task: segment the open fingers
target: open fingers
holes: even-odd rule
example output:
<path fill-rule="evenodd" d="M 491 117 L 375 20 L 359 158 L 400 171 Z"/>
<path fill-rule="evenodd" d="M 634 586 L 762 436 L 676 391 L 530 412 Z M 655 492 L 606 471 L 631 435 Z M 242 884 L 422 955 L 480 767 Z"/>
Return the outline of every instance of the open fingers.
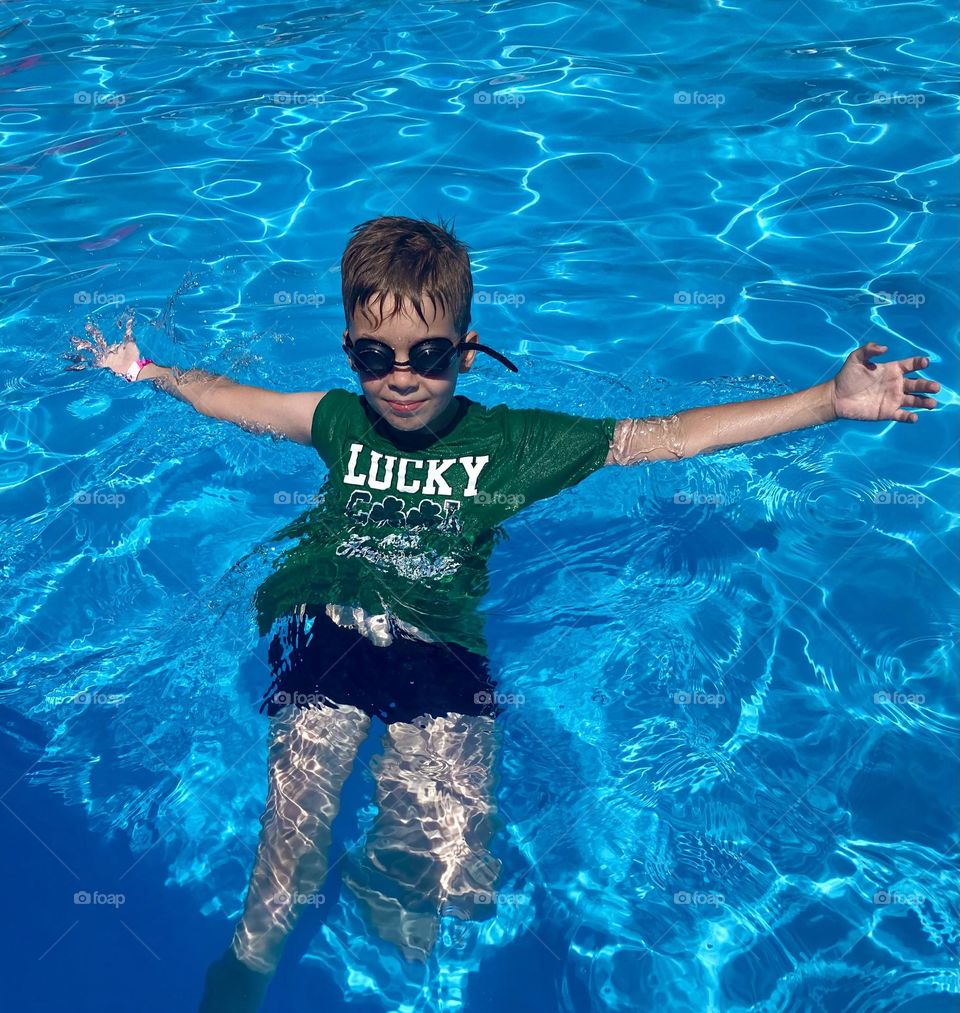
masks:
<path fill-rule="evenodd" d="M 910 423 L 915 423 L 919 420 L 916 414 L 901 409 L 896 411 L 893 416 L 894 421 Z"/>
<path fill-rule="evenodd" d="M 937 402 L 933 399 L 920 396 L 910 395 L 904 395 L 901 400 L 901 404 L 913 408 L 918 408 L 931 409 L 937 407 Z"/>
<path fill-rule="evenodd" d="M 924 393 L 935 393 L 940 390 L 940 384 L 936 381 L 908 378 L 903 381 L 903 396 L 901 400 L 901 405 L 912 408 L 931 409 L 936 408 L 938 403 L 935 399 L 923 396 Z"/>
<path fill-rule="evenodd" d="M 912 372 L 926 368 L 929 364 L 929 358 L 924 356 L 916 356 L 900 360 L 897 364 L 904 373 Z"/>
<path fill-rule="evenodd" d="M 86 330 L 94 339 L 96 343 L 96 354 L 100 356 L 106 353 L 107 347 L 105 340 L 102 333 L 92 322 L 88 322 L 86 326 Z"/>
<path fill-rule="evenodd" d="M 847 359 L 863 364 L 871 371 L 876 369 L 878 365 L 871 362 L 871 357 L 882 354 L 887 350 L 887 346 L 883 346 L 873 342 L 868 342 L 854 350 Z"/>

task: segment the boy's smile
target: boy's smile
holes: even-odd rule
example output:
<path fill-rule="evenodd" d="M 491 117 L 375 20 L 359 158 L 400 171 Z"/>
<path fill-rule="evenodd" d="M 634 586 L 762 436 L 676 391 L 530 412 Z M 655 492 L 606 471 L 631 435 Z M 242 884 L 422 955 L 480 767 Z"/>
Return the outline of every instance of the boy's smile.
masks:
<path fill-rule="evenodd" d="M 375 339 L 393 348 L 396 359 L 394 368 L 384 377 L 374 377 L 360 372 L 348 355 L 351 367 L 357 373 L 368 404 L 392 427 L 406 433 L 422 430 L 440 430 L 456 411 L 454 396 L 458 374 L 470 370 L 476 352 L 459 353 L 442 376 L 422 376 L 403 363 L 408 363 L 410 347 L 428 338 L 444 338 L 455 344 L 477 341 L 478 332 L 470 331 L 460 338 L 448 309 L 441 312 L 431 298 L 425 295 L 420 300 L 428 325 L 407 302 L 398 307 L 393 300 L 394 315 L 390 315 L 390 296 L 384 304 L 384 320 L 378 321 L 372 312 L 379 303 L 379 293 L 373 293 L 365 309 L 358 305 L 353 315 L 350 327 L 343 332 L 344 340 Z"/>

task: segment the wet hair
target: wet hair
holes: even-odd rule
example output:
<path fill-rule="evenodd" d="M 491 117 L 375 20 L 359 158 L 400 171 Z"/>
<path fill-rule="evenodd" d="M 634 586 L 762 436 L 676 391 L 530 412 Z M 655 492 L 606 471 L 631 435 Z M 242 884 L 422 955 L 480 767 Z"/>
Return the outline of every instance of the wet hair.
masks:
<path fill-rule="evenodd" d="M 346 322 L 348 327 L 358 306 L 366 312 L 376 293 L 377 313 L 374 318 L 384 321 L 384 302 L 391 295 L 395 302 L 389 317 L 397 316 L 405 305 L 412 306 L 422 321 L 429 325 L 423 311 L 423 299 L 428 296 L 440 312 L 446 311 L 454 321 L 458 335 L 465 334 L 469 327 L 473 285 L 467 246 L 454 236 L 452 226 L 398 216 L 381 216 L 354 227 L 341 261 L 342 296 Z"/>

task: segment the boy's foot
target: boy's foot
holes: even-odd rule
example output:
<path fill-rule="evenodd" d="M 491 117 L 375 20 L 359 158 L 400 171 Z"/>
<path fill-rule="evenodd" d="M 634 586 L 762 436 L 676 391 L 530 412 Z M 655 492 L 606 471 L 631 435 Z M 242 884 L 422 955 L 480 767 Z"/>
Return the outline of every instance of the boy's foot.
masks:
<path fill-rule="evenodd" d="M 224 954 L 210 965 L 205 979 L 204 990 L 198 1013 L 257 1013 L 272 975 L 255 971 L 238 959 L 231 945 Z"/>

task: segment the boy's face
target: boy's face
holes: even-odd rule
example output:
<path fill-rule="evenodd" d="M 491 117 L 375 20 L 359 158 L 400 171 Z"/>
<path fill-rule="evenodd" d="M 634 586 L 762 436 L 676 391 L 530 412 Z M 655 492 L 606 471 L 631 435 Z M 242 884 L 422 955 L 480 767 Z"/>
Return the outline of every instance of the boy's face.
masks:
<path fill-rule="evenodd" d="M 467 352 L 455 357 L 443 376 L 429 377 L 419 375 L 408 366 L 397 366 L 386 376 L 378 379 L 359 372 L 348 356 L 351 367 L 357 374 L 369 405 L 394 428 L 407 432 L 442 426 L 455 410 L 453 400 L 458 374 L 470 370 L 476 352 Z M 447 311 L 438 313 L 435 303 L 428 297 L 421 298 L 421 305 L 429 326 L 424 323 L 413 308 L 404 304 L 396 316 L 390 316 L 391 297 L 387 297 L 384 307 L 386 319 L 380 322 L 372 314 L 376 312 L 379 295 L 375 293 L 366 310 L 358 306 L 353 315 L 349 328 L 343 331 L 345 341 L 347 334 L 354 342 L 361 338 L 371 338 L 383 342 L 394 350 L 396 363 L 408 363 L 410 346 L 427 338 L 446 338 L 456 345 L 461 339 Z M 477 342 L 477 331 L 469 331 L 461 340 L 465 342 Z"/>

